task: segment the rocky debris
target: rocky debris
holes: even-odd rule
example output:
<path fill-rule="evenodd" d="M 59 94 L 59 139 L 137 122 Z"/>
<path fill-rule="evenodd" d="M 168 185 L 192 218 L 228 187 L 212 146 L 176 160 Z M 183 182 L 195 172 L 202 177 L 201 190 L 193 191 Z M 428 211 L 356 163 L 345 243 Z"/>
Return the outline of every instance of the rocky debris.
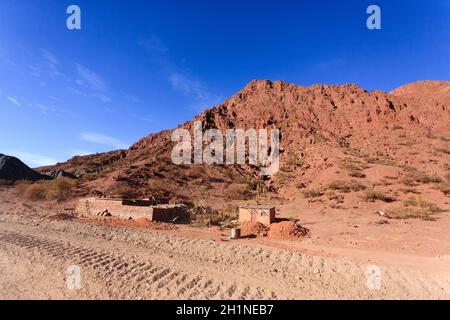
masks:
<path fill-rule="evenodd" d="M 56 170 L 54 171 L 50 171 L 43 174 L 53 179 L 64 177 L 72 179 L 77 179 L 78 177 L 71 173 L 67 172 L 63 170 Z"/>
<path fill-rule="evenodd" d="M 0 153 L 0 179 L 4 180 L 13 181 L 24 180 L 35 181 L 49 179 L 51 178 L 41 174 L 30 168 L 17 158 L 10 156 L 5 155 Z"/>

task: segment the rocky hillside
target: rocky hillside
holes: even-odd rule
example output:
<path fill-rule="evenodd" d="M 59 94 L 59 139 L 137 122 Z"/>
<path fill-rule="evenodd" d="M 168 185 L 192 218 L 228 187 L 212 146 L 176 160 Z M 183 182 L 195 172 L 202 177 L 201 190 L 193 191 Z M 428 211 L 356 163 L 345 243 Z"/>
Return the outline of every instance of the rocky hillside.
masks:
<path fill-rule="evenodd" d="M 450 169 L 450 81 L 426 81 L 409 84 L 388 93 L 380 91 L 369 92 L 354 84 L 342 85 L 317 85 L 305 87 L 278 81 L 253 81 L 239 92 L 221 104 L 200 114 L 192 121 L 183 124 L 178 127 L 193 130 L 193 121 L 202 121 L 204 129 L 217 128 L 224 132 L 227 128 L 249 129 L 278 128 L 281 134 L 281 168 L 276 176 L 263 179 L 259 176 L 259 168 L 252 166 L 203 166 L 173 165 L 170 156 L 172 148 L 171 131 L 164 131 L 144 138 L 133 145 L 130 149 L 83 157 L 76 157 L 63 164 L 40 169 L 41 173 L 56 170 L 87 172 L 82 176 L 86 193 L 95 190 L 109 195 L 118 194 L 131 196 L 166 195 L 181 199 L 228 199 L 249 199 L 253 197 L 258 184 L 262 184 L 275 195 L 285 198 L 296 197 L 308 190 L 320 187 L 338 181 L 352 181 L 370 188 L 385 183 L 390 177 L 396 184 L 417 174 L 429 177 L 431 181 L 444 181 Z"/>

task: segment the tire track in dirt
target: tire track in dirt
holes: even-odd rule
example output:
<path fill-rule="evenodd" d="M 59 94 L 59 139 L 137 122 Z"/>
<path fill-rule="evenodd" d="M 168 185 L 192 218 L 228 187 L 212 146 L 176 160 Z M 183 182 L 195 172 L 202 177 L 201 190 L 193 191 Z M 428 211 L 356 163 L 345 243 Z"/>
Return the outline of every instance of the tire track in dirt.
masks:
<path fill-rule="evenodd" d="M 264 247 L 260 248 L 181 237 L 154 230 L 141 230 L 92 225 L 78 221 L 57 221 L 23 216 L 0 214 L 0 242 L 26 250 L 27 254 L 34 255 L 40 260 L 49 257 L 52 263 L 80 265 L 96 278 L 106 284 L 112 298 L 184 299 L 255 299 L 370 298 L 409 298 L 413 297 L 436 298 L 449 297 L 450 282 L 437 277 L 391 268 L 382 268 L 383 280 L 382 290 L 368 290 L 365 277 L 366 266 L 352 262 L 305 255 L 298 253 Z"/>

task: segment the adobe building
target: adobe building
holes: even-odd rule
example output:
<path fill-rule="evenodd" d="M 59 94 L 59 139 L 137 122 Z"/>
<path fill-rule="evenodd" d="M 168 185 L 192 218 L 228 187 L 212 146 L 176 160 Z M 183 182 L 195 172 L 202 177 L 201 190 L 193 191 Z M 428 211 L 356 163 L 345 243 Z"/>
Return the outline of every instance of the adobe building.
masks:
<path fill-rule="evenodd" d="M 269 205 L 247 205 L 239 208 L 239 222 L 246 222 L 261 223 L 265 225 L 270 226 L 275 220 L 276 211 L 275 206 Z"/>
<path fill-rule="evenodd" d="M 86 198 L 80 200 L 76 207 L 75 212 L 78 216 L 99 217 L 113 217 L 126 220 L 133 219 L 146 218 L 151 221 L 160 222 L 189 222 L 190 217 L 186 206 L 182 205 L 161 204 L 156 199 L 144 200 L 129 200 L 100 198 Z"/>

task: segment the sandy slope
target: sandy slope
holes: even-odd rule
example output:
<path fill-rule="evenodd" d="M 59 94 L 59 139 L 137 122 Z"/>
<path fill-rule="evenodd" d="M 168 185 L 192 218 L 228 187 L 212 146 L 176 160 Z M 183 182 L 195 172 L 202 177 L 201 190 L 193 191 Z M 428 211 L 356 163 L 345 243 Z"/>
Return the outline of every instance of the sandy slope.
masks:
<path fill-rule="evenodd" d="M 381 266 L 382 278 L 380 291 L 367 289 L 366 265 L 342 260 L 308 256 L 298 253 L 269 248 L 188 238 L 153 230 L 132 229 L 93 225 L 78 221 L 59 221 L 26 213 L 18 214 L 0 213 L 0 299 L 30 298 L 35 299 L 76 298 L 99 299 L 185 299 L 325 299 L 336 298 L 371 299 L 423 298 L 427 299 L 450 298 L 450 274 L 432 273 L 415 270 Z M 66 286 L 66 269 L 74 264 L 81 268 L 81 290 L 68 290 Z"/>

